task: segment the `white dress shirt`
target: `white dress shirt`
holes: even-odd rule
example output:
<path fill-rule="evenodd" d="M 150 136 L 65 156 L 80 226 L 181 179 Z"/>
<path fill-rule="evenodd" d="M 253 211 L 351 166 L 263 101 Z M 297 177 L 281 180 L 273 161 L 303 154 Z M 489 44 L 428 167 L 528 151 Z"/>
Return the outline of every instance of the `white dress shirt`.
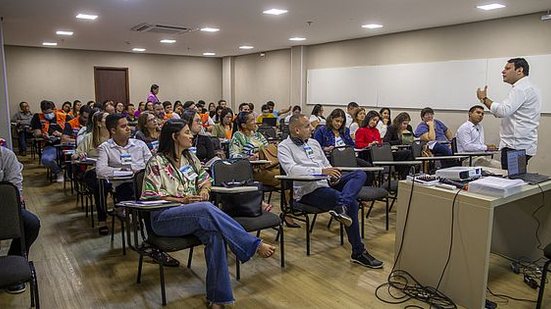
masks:
<path fill-rule="evenodd" d="M 346 127 L 349 128 L 350 128 L 351 125 L 353 121 L 353 118 L 349 113 L 345 112 L 346 122 Z"/>
<path fill-rule="evenodd" d="M 300 146 L 296 145 L 289 136 L 278 145 L 278 159 L 284 171 L 290 176 L 306 176 L 319 175 L 322 173 L 322 169 L 331 167 L 331 166 L 325 155 L 323 150 L 317 140 L 311 138 L 304 144 L 311 148 L 312 153 L 309 157 L 307 154 L 304 145 Z M 329 186 L 327 180 L 322 180 L 318 181 L 306 182 L 294 181 L 294 199 L 299 200 L 305 195 L 312 192 L 318 188 Z"/>
<path fill-rule="evenodd" d="M 527 155 L 534 156 L 537 150 L 538 131 L 542 103 L 541 94 L 539 90 L 533 85 L 528 77 L 523 77 L 514 84 L 507 98 L 502 103 L 494 102 L 491 106 L 491 111 L 495 117 L 501 118 L 500 141 L 499 149 L 502 149 L 506 147 L 514 149 L 525 149 Z"/>
<path fill-rule="evenodd" d="M 147 146 L 143 141 L 131 138 L 130 138 L 126 146 L 122 147 L 117 144 L 111 139 L 110 139 L 98 146 L 98 158 L 96 164 L 96 171 L 98 178 L 106 178 L 114 176 L 114 171 L 119 171 L 125 168 L 130 169 L 133 171 L 138 171 L 145 168 L 146 164 L 152 156 L 151 152 Z M 124 162 L 122 157 L 128 154 L 131 158 L 131 163 L 127 164 Z"/>
<path fill-rule="evenodd" d="M 311 115 L 309 119 L 310 124 L 311 123 L 317 121 L 319 122 L 318 125 L 326 125 L 326 119 L 320 117 L 315 115 Z"/>
<path fill-rule="evenodd" d="M 475 125 L 471 121 L 465 121 L 458 129 L 456 133 L 457 149 L 458 152 L 478 152 L 487 150 L 487 146 L 485 145 L 484 130 L 480 123 Z"/>

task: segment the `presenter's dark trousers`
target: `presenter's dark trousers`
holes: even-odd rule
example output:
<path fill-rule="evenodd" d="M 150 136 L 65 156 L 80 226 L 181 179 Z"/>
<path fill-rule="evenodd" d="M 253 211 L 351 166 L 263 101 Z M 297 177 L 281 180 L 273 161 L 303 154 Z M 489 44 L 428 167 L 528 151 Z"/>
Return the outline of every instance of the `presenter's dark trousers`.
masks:
<path fill-rule="evenodd" d="M 507 152 L 510 151 L 519 150 L 506 147 L 501 149 L 501 165 L 502 169 L 507 170 L 508 168 L 507 156 Z M 531 158 L 533 156 L 527 155 L 526 156 L 526 161 L 528 165 L 528 162 Z"/>

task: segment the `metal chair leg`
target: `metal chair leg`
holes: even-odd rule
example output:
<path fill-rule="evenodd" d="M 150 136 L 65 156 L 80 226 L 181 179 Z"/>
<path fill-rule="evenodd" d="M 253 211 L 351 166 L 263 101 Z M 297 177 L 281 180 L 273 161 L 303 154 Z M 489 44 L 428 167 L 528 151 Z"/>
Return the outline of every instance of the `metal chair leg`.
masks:
<path fill-rule="evenodd" d="M 140 284 L 141 282 L 141 278 L 143 262 L 143 255 L 141 254 L 139 254 L 138 272 L 137 275 L 137 284 Z"/>
<path fill-rule="evenodd" d="M 166 294 L 165 287 L 164 268 L 162 264 L 162 263 L 159 263 L 160 275 L 161 291 L 162 301 L 162 305 L 165 306 L 166 306 Z"/>
<path fill-rule="evenodd" d="M 540 285 L 538 293 L 538 297 L 536 307 L 536 309 L 540 309 L 542 308 L 543 298 L 544 291 L 547 278 L 547 276 L 548 268 L 551 262 L 551 260 L 549 260 L 544 264 L 542 272 Z"/>
<path fill-rule="evenodd" d="M 193 251 L 194 247 L 191 247 L 189 251 L 188 258 L 187 268 L 191 268 L 193 253 Z"/>

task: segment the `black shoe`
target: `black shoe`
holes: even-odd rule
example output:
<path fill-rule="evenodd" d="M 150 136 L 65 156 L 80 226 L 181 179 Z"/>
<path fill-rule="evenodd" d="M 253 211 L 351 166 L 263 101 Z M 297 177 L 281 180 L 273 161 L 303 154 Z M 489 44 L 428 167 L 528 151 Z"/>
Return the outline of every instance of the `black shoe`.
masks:
<path fill-rule="evenodd" d="M 351 262 L 359 264 L 366 267 L 375 269 L 379 269 L 383 267 L 383 262 L 378 260 L 372 256 L 366 251 L 365 251 L 361 254 L 356 256 L 354 255 L 351 256 Z"/>
<path fill-rule="evenodd" d="M 6 288 L 6 292 L 12 294 L 19 294 L 25 292 L 26 288 L 26 287 L 25 283 L 20 283 L 22 284 L 19 284 Z"/>
<path fill-rule="evenodd" d="M 350 227 L 352 224 L 352 219 L 346 214 L 347 208 L 346 206 L 337 206 L 334 210 L 330 210 L 329 213 L 334 219 L 343 224 L 347 227 Z"/>

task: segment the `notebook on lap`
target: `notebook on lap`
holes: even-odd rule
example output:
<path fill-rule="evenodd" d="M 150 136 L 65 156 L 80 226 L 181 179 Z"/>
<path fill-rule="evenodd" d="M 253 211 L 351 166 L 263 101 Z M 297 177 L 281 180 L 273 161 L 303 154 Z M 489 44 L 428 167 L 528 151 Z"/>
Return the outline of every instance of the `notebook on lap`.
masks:
<path fill-rule="evenodd" d="M 543 182 L 548 180 L 551 178 L 548 176 L 535 173 L 527 173 L 527 165 L 526 154 L 525 150 L 511 150 L 507 152 L 508 174 L 509 179 L 520 179 L 530 184 L 535 184 Z"/>

